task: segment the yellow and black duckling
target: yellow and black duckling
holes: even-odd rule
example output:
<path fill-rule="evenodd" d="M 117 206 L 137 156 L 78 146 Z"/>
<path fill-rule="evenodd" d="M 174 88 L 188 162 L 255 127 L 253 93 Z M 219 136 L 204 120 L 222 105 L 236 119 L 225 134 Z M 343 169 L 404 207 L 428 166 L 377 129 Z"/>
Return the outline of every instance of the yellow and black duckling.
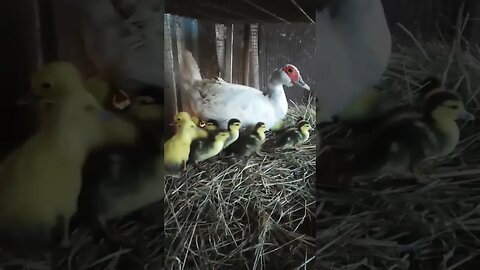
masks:
<path fill-rule="evenodd" d="M 206 160 L 215 156 L 219 154 L 222 150 L 226 141 L 230 136 L 230 132 L 225 130 L 221 130 L 223 131 L 218 131 L 213 134 L 208 138 L 198 139 L 194 140 L 191 144 L 190 156 L 189 157 L 189 162 L 193 164 L 198 168 L 204 170 L 197 163 Z"/>
<path fill-rule="evenodd" d="M 177 124 L 177 131 L 175 135 L 165 142 L 164 147 L 164 165 L 166 171 L 173 171 L 186 170 L 186 165 L 189 158 L 190 153 L 190 149 L 192 141 L 197 138 L 198 133 L 197 129 L 198 127 L 191 121 L 185 121 Z"/>
<path fill-rule="evenodd" d="M 84 166 L 82 188 L 79 198 L 79 211 L 80 217 L 90 222 L 99 223 L 105 229 L 106 221 L 115 218 L 119 218 L 131 212 L 160 200 L 164 197 L 163 158 L 163 150 L 154 146 L 160 143 L 162 131 L 156 127 L 161 127 L 163 111 L 159 102 L 152 97 L 138 96 L 128 111 L 128 116 L 133 116 L 139 129 L 139 137 L 136 144 L 121 144 L 99 149 L 91 153 Z"/>
<path fill-rule="evenodd" d="M 267 128 L 263 122 L 258 122 L 255 126 L 252 132 L 240 135 L 238 139 L 225 149 L 225 155 L 236 158 L 243 158 L 248 157 L 255 153 L 259 151 L 266 138 L 265 132 Z"/>
<path fill-rule="evenodd" d="M 297 123 L 296 127 L 291 128 L 283 132 L 276 141 L 274 145 L 276 149 L 277 148 L 283 149 L 286 148 L 292 148 L 299 149 L 300 145 L 306 142 L 310 138 L 310 133 L 313 129 L 309 122 L 304 120 L 302 120 Z"/>
<path fill-rule="evenodd" d="M 453 152 L 459 140 L 460 134 L 456 119 L 463 119 L 470 120 L 475 118 L 465 110 L 462 100 L 457 93 L 443 90 L 430 91 L 424 96 L 423 113 L 400 113 L 387 120 L 362 144 L 356 149 L 355 154 L 339 162 L 339 166 L 335 168 L 330 168 L 332 157 L 328 155 L 322 155 L 317 161 L 317 171 L 319 179 L 332 180 L 328 178 L 335 178 L 337 182 L 341 182 L 343 177 L 337 178 L 344 172 L 348 172 L 347 181 L 352 180 L 353 176 L 391 174 L 401 175 L 413 173 L 418 182 L 428 182 L 429 178 L 423 173 L 422 168 L 428 160 L 445 156 Z"/>
<path fill-rule="evenodd" d="M 229 138 L 225 141 L 225 143 L 223 147 L 225 149 L 238 139 L 240 135 L 241 124 L 240 120 L 233 118 L 235 119 L 230 119 L 228 123 L 228 130 L 230 134 Z"/>
<path fill-rule="evenodd" d="M 440 88 L 441 84 L 439 78 L 433 77 L 428 77 L 418 84 L 421 86 L 417 91 L 417 95 L 414 104 L 403 104 L 392 106 L 388 104 L 385 106 L 383 99 L 370 93 L 369 97 L 363 97 L 351 108 L 342 116 L 338 117 L 338 120 L 344 125 L 350 128 L 354 134 L 370 133 L 373 130 L 396 115 L 410 113 L 421 112 L 422 110 L 423 103 L 427 94 Z"/>
<path fill-rule="evenodd" d="M 218 122 L 216 120 L 210 119 L 208 120 L 207 120 L 205 124 L 205 128 L 207 131 L 207 132 L 211 133 L 211 132 L 219 130 L 218 129 Z"/>
<path fill-rule="evenodd" d="M 136 132 L 132 126 L 103 110 L 93 96 L 88 93 L 83 85 L 83 80 L 79 72 L 72 64 L 65 62 L 53 62 L 45 65 L 32 75 L 32 87 L 39 97 L 49 103 L 48 110 L 44 111 L 46 121 L 37 133 L 7 157 L 0 166 L 0 243 L 13 249 L 34 248 L 44 249 L 52 244 L 56 245 L 52 229 L 60 225 L 62 229 L 62 246 L 69 246 L 69 227 L 70 219 L 77 209 L 77 199 L 81 186 L 81 169 L 88 154 L 92 149 L 112 143 L 133 142 L 136 138 Z M 107 136 L 106 130 L 111 131 Z"/>

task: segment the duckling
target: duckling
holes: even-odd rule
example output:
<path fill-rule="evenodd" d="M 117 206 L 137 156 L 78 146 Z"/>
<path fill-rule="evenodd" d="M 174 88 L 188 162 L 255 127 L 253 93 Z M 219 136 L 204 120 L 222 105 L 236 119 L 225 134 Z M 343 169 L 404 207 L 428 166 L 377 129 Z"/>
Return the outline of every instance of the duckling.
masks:
<path fill-rule="evenodd" d="M 294 147 L 295 149 L 299 149 L 299 146 L 304 143 L 309 139 L 310 135 L 310 131 L 313 129 L 308 121 L 302 120 L 297 123 L 296 128 L 292 128 L 282 133 L 276 142 L 275 145 L 276 148 L 281 148 L 281 149 Z"/>
<path fill-rule="evenodd" d="M 164 198 L 163 155 L 163 150 L 151 146 L 159 143 L 161 135 L 161 130 L 157 128 L 162 120 L 163 111 L 161 105 L 155 103 L 155 98 L 144 96 L 136 97 L 129 112 L 129 116 L 133 116 L 139 124 L 140 133 L 138 143 L 103 148 L 91 154 L 84 165 L 83 174 L 83 184 L 78 202 L 79 214 L 82 219 L 99 224 L 105 230 L 107 221 L 116 218 L 120 218 L 136 210 L 161 200 Z"/>
<path fill-rule="evenodd" d="M 177 124 L 177 133 L 171 138 L 165 142 L 164 147 L 164 166 L 167 171 L 177 171 L 182 169 L 186 171 L 186 165 L 189 158 L 190 152 L 190 147 L 193 140 L 196 139 L 197 133 L 197 126 L 191 121 L 185 121 L 185 122 Z"/>
<path fill-rule="evenodd" d="M 241 158 L 248 157 L 260 150 L 260 148 L 264 142 L 266 138 L 265 132 L 267 128 L 263 122 L 258 122 L 255 126 L 254 130 L 250 133 L 240 135 L 238 139 L 225 149 L 225 155 L 228 156 L 240 157 Z"/>
<path fill-rule="evenodd" d="M 54 62 L 45 65 L 32 75 L 32 85 L 36 94 L 50 103 L 48 109 L 45 113 L 47 122 L 43 123 L 41 130 L 8 156 L 0 166 L 0 243 L 13 249 L 42 249 L 57 242 L 51 230 L 59 224 L 62 228 L 62 246 L 69 246 L 69 222 L 76 209 L 76 203 L 81 185 L 81 171 L 84 161 L 91 149 L 111 143 L 135 141 L 136 137 L 135 129 L 128 123 L 122 121 L 113 115 L 104 118 L 106 113 L 84 87 L 80 73 L 72 64 L 65 62 Z M 107 135 L 105 133 L 112 121 L 113 128 L 119 128 Z"/>
<path fill-rule="evenodd" d="M 379 109 L 380 105 L 374 105 L 375 109 L 372 109 L 369 114 L 364 111 L 360 113 L 362 105 L 358 104 L 358 110 L 352 109 L 351 114 L 348 116 L 339 117 L 339 120 L 345 125 L 351 129 L 354 134 L 364 134 L 369 133 L 374 129 L 395 116 L 401 114 L 421 112 L 426 95 L 431 92 L 439 89 L 440 85 L 439 79 L 434 77 L 428 77 L 420 82 L 421 87 L 417 90 L 418 96 L 413 104 L 402 104 L 394 106 L 387 106 L 383 109 Z M 354 117 L 355 112 L 363 117 Z M 377 102 L 380 102 L 381 98 L 377 98 Z"/>
<path fill-rule="evenodd" d="M 199 138 L 207 138 L 209 133 L 208 132 L 208 131 L 204 129 L 199 127 L 199 124 L 193 121 L 189 113 L 185 112 L 178 112 L 174 117 L 174 123 L 178 124 L 181 123 L 193 122 L 195 124 L 196 128 L 196 133 L 194 137 L 194 139 Z M 195 117 L 195 118 L 197 122 L 200 121 L 199 119 Z"/>
<path fill-rule="evenodd" d="M 216 120 L 210 119 L 206 121 L 205 128 L 207 131 L 208 132 L 210 133 L 217 130 L 218 128 L 218 122 Z"/>
<path fill-rule="evenodd" d="M 230 132 L 225 130 L 220 131 L 214 133 L 216 134 L 209 137 L 210 138 L 201 139 L 197 139 L 192 142 L 191 147 L 190 153 L 189 162 L 193 163 L 196 167 L 202 169 L 197 163 L 206 160 L 215 156 L 219 154 L 223 148 L 226 141 L 230 136 Z"/>
<path fill-rule="evenodd" d="M 239 138 L 240 132 L 241 124 L 240 120 L 233 118 L 235 119 L 230 119 L 228 123 L 228 129 L 230 133 L 230 135 L 228 139 L 225 142 L 223 149 L 227 148 L 229 146 Z"/>
<path fill-rule="evenodd" d="M 465 110 L 463 102 L 457 93 L 443 90 L 435 90 L 425 95 L 425 99 L 423 107 L 423 113 L 407 113 L 395 115 L 383 124 L 373 133 L 371 137 L 358 147 L 355 154 L 343 162 L 348 164 L 348 168 L 338 168 L 333 170 L 338 172 L 348 170 L 350 174 L 363 175 L 391 173 L 402 175 L 406 173 L 413 173 L 418 182 L 424 183 L 430 180 L 421 170 L 428 160 L 446 156 L 453 152 L 459 140 L 460 132 L 455 120 L 460 119 L 473 120 L 473 116 Z M 317 167 L 317 171 L 323 174 L 329 170 Z M 316 162 L 321 166 L 322 162 Z"/>

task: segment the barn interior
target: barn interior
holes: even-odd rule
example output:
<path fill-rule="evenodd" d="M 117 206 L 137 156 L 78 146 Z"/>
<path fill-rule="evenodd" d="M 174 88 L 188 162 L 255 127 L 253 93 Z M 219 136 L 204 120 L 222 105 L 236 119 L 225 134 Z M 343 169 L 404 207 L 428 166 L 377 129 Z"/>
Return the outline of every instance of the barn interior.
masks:
<path fill-rule="evenodd" d="M 381 173 L 374 176 L 354 170 L 356 164 L 337 157 L 349 156 L 364 167 L 369 164 L 355 159 L 354 144 L 365 145 L 367 140 L 357 140 L 354 128 L 369 127 L 366 138 L 377 138 L 376 144 L 381 145 L 385 137 L 374 137 L 375 132 L 380 131 L 365 124 L 356 125 L 332 123 L 319 126 L 322 141 L 317 160 L 317 241 L 316 266 L 320 269 L 473 269 L 479 264 L 478 243 L 478 194 L 479 183 L 478 150 L 478 131 L 480 127 L 477 120 L 471 121 L 457 120 L 460 138 L 454 150 L 446 155 L 432 158 L 425 170 L 424 182 L 418 182 L 422 175 L 408 174 L 403 176 L 386 173 Z M 433 76 L 441 82 L 432 90 L 440 88 L 460 94 L 467 111 L 478 119 L 479 113 L 479 94 L 478 7 L 477 1 L 393 1 L 383 0 L 382 4 L 391 35 L 392 49 L 385 71 L 373 87 L 382 89 L 377 109 L 383 106 L 389 108 L 404 104 L 416 104 L 424 86 L 422 82 Z M 410 148 L 404 144 L 399 149 L 424 150 L 421 137 L 399 131 L 397 138 L 404 139 L 417 148 Z M 379 152 L 371 151 L 363 160 L 376 160 Z M 332 165 L 340 167 L 349 164 L 342 172 L 330 166 L 332 160 L 344 160 Z M 391 122 L 382 127 L 386 129 L 399 119 L 390 118 Z M 338 147 L 337 155 L 330 155 L 329 149 Z M 369 66 L 369 59 L 364 58 L 364 67 Z M 382 115 L 380 110 L 374 109 L 375 115 Z M 317 40 L 323 38 L 317 34 Z M 346 178 L 336 177 L 341 174 Z"/>
<path fill-rule="evenodd" d="M 206 171 L 191 167 L 181 174 L 166 175 L 165 228 L 167 243 L 165 265 L 167 269 L 297 269 L 313 269 L 314 221 L 313 209 L 315 202 L 313 194 L 314 174 L 315 130 L 308 141 L 299 149 L 260 153 L 233 165 L 225 159 L 206 160 L 201 164 Z M 313 57 L 315 53 L 315 1 L 246 1 L 170 1 L 165 3 L 165 80 L 166 118 L 171 120 L 176 112 L 189 110 L 189 96 L 182 88 L 182 75 L 179 67 L 182 62 L 182 51 L 189 50 L 198 64 L 202 77 L 206 79 L 220 77 L 225 81 L 266 91 L 270 74 L 276 69 L 291 63 L 298 68 L 304 81 L 314 90 L 316 83 Z M 315 107 L 311 93 L 297 86 L 284 89 L 290 108 L 286 117 L 286 125 L 292 125 L 299 116 L 314 125 Z"/>

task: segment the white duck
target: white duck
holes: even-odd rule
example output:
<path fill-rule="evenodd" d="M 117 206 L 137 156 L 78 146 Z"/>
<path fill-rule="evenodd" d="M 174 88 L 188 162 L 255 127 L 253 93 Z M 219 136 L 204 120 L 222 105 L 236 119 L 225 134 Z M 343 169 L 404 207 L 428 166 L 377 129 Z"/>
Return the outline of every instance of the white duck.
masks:
<path fill-rule="evenodd" d="M 283 86 L 291 87 L 296 84 L 310 91 L 310 88 L 303 80 L 298 69 L 294 65 L 288 64 L 281 68 L 275 70 L 270 77 L 268 86 L 265 94 L 259 90 L 251 87 L 226 82 L 221 79 L 202 79 L 197 63 L 189 51 L 183 52 L 183 60 L 180 69 L 182 77 L 181 87 L 189 99 L 191 108 L 190 109 L 193 114 L 205 119 L 212 119 L 216 120 L 221 128 L 227 128 L 228 121 L 234 118 L 239 119 L 244 127 L 250 127 L 255 125 L 259 122 L 264 122 L 267 128 L 272 128 L 284 118 L 288 109 L 288 103 Z"/>
<path fill-rule="evenodd" d="M 377 0 L 337 0 L 321 11 L 317 10 L 316 31 L 317 42 L 316 46 L 318 86 L 316 93 L 322 122 L 331 120 L 333 116 L 340 113 L 359 98 L 370 90 L 380 81 L 381 77 L 387 66 L 391 51 L 391 35 L 387 23 L 381 1 Z"/>

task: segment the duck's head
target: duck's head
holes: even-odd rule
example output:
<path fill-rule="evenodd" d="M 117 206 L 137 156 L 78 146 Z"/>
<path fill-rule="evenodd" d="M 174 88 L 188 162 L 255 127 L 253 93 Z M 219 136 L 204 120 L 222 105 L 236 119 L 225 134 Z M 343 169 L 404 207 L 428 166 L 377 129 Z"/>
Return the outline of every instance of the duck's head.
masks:
<path fill-rule="evenodd" d="M 193 137 L 194 137 L 197 131 L 197 127 L 194 122 L 190 121 L 192 120 L 187 120 L 187 121 L 176 123 L 177 130 L 184 133 L 192 136 Z"/>
<path fill-rule="evenodd" d="M 66 62 L 51 62 L 42 67 L 32 75 L 32 88 L 36 96 L 42 99 L 54 101 L 66 95 L 76 92 L 85 91 L 82 77 L 80 73 L 73 64 Z"/>
<path fill-rule="evenodd" d="M 264 134 L 267 129 L 266 130 L 266 126 L 265 123 L 261 122 L 258 122 L 255 126 L 254 131 L 258 134 Z"/>
<path fill-rule="evenodd" d="M 299 122 L 298 122 L 297 126 L 300 131 L 304 133 L 306 133 L 314 129 L 312 128 L 311 124 L 308 121 L 302 120 Z"/>
<path fill-rule="evenodd" d="M 227 131 L 222 131 L 218 132 L 215 136 L 215 141 L 225 142 L 230 136 L 230 133 Z"/>
<path fill-rule="evenodd" d="M 183 123 L 188 121 L 192 121 L 190 114 L 186 112 L 179 112 L 174 115 L 174 123 L 176 124 Z"/>
<path fill-rule="evenodd" d="M 211 119 L 207 121 L 206 124 L 205 128 L 209 131 L 214 131 L 218 129 L 218 122 L 215 120 Z"/>
<path fill-rule="evenodd" d="M 241 121 L 237 119 L 233 118 L 234 119 L 230 119 L 228 123 L 228 129 L 231 131 L 239 131 L 241 127 Z"/>
<path fill-rule="evenodd" d="M 274 71 L 269 80 L 273 83 L 278 83 L 286 86 L 289 87 L 293 86 L 295 84 L 307 90 L 310 90 L 310 87 L 304 82 L 302 77 L 299 71 L 294 65 L 288 64 L 283 67 Z"/>
<path fill-rule="evenodd" d="M 473 115 L 466 111 L 464 104 L 460 96 L 456 93 L 450 91 L 440 90 L 439 90 L 428 93 L 426 96 L 424 106 L 425 113 L 427 113 L 436 121 L 454 121 L 458 119 L 467 120 L 474 120 L 475 118 Z"/>

